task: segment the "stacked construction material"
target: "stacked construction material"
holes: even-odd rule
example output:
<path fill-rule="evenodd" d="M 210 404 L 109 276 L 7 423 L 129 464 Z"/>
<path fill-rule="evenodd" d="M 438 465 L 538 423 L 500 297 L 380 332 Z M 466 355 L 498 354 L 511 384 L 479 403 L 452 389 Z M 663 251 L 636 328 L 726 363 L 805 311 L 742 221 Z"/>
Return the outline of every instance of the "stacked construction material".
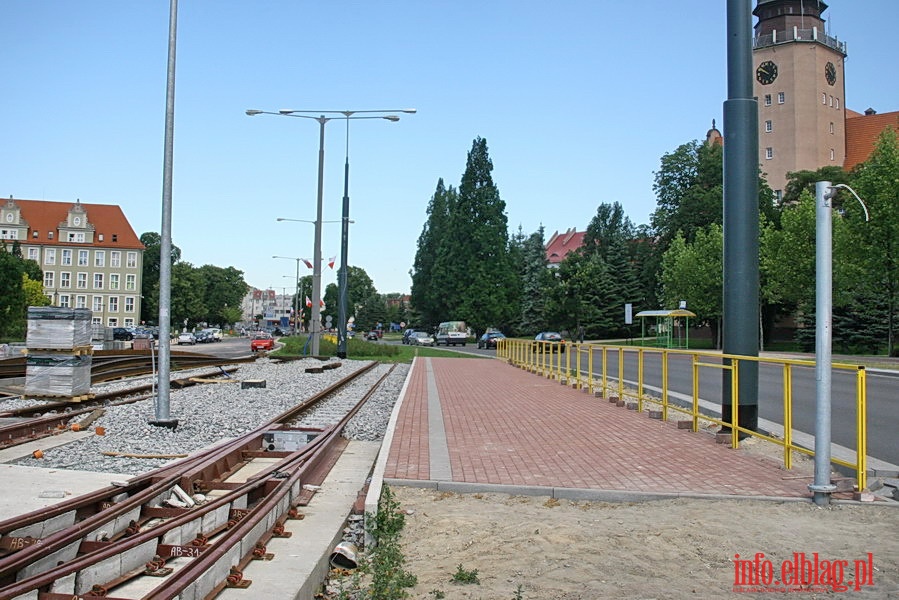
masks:
<path fill-rule="evenodd" d="M 90 392 L 90 377 L 92 361 L 91 330 L 91 311 L 87 309 L 76 309 L 57 307 L 28 307 L 27 346 L 25 394 L 34 397 L 55 397 L 76 398 L 84 396 Z"/>

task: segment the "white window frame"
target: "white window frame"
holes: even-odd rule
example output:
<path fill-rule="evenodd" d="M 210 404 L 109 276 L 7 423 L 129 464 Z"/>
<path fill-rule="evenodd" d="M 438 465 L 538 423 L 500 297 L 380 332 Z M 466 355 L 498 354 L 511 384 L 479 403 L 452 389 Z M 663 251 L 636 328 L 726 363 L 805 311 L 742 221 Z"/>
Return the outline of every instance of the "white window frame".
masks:
<path fill-rule="evenodd" d="M 72 249 L 62 249 L 60 259 L 60 266 L 72 266 Z"/>
<path fill-rule="evenodd" d="M 784 104 L 785 102 L 785 92 L 778 92 L 778 104 Z"/>
<path fill-rule="evenodd" d="M 45 271 L 44 274 L 43 284 L 45 288 L 55 288 L 55 271 Z"/>
<path fill-rule="evenodd" d="M 92 306 L 91 310 L 96 313 L 103 311 L 103 297 L 94 295 L 92 298 Z M 98 321 L 99 324 L 102 321 Z"/>
<path fill-rule="evenodd" d="M 107 300 L 107 312 L 112 313 L 119 313 L 119 296 L 109 296 Z"/>
<path fill-rule="evenodd" d="M 772 147 L 768 147 L 765 149 L 766 159 L 773 159 L 774 154 L 773 149 Z"/>
<path fill-rule="evenodd" d="M 121 251 L 110 251 L 110 268 L 121 268 Z"/>
<path fill-rule="evenodd" d="M 120 275 L 117 273 L 109 273 L 109 290 L 120 290 Z"/>
<path fill-rule="evenodd" d="M 105 267 L 105 250 L 95 250 L 94 255 L 94 267 Z"/>
<path fill-rule="evenodd" d="M 59 273 L 60 277 L 59 278 L 59 287 L 68 289 L 71 288 L 71 272 L 64 271 Z"/>
<path fill-rule="evenodd" d="M 76 275 L 76 289 L 88 289 L 88 273 L 84 272 L 78 272 Z"/>
<path fill-rule="evenodd" d="M 62 308 L 70 308 L 70 296 L 67 294 L 60 294 L 58 298 L 58 306 Z"/>
<path fill-rule="evenodd" d="M 89 250 L 78 250 L 78 266 L 89 266 Z"/>
<path fill-rule="evenodd" d="M 771 94 L 765 94 L 764 97 L 764 105 L 767 106 L 771 106 L 772 104 L 772 98 Z"/>
<path fill-rule="evenodd" d="M 93 273 L 93 289 L 100 289 L 100 290 L 104 289 L 104 273 Z"/>
<path fill-rule="evenodd" d="M 83 308 L 81 309 L 87 308 L 87 303 L 85 295 L 77 295 L 75 298 L 75 308 Z"/>
<path fill-rule="evenodd" d="M 124 312 L 131 313 L 135 312 L 135 296 L 126 296 L 124 299 Z"/>
<path fill-rule="evenodd" d="M 125 290 L 134 291 L 136 290 L 136 274 L 126 274 L 125 285 Z"/>
<path fill-rule="evenodd" d="M 766 120 L 765 123 L 765 132 L 770 133 L 773 131 L 773 124 L 772 120 Z"/>
<path fill-rule="evenodd" d="M 137 268 L 137 252 L 133 252 L 129 251 L 126 255 L 126 268 Z"/>
<path fill-rule="evenodd" d="M 44 254 L 44 265 L 56 265 L 56 248 L 46 248 Z"/>

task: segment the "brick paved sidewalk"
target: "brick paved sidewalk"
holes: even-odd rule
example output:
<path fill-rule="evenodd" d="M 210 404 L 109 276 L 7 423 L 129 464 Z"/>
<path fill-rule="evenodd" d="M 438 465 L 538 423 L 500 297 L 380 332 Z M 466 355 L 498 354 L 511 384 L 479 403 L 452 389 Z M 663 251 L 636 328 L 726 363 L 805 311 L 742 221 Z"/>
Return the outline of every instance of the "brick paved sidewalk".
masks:
<path fill-rule="evenodd" d="M 489 486 L 545 487 L 647 494 L 810 497 L 806 479 L 793 478 L 778 463 L 715 443 L 713 435 L 679 429 L 672 423 L 647 418 L 647 414 L 621 408 L 607 401 L 509 365 L 497 359 L 418 358 L 412 367 L 398 416 L 384 475 L 386 480 L 441 481 Z"/>

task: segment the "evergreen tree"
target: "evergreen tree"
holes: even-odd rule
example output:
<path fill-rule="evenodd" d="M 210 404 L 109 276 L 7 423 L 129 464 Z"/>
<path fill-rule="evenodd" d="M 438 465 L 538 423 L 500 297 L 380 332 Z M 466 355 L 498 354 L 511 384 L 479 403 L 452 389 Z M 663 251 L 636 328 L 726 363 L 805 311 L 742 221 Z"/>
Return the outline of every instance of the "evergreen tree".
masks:
<path fill-rule="evenodd" d="M 5 244 L 0 244 L 0 338 L 21 338 L 25 333 L 26 315 L 25 292 L 23 286 L 25 272 L 22 260 L 18 259 L 8 251 Z"/>
<path fill-rule="evenodd" d="M 547 266 L 544 236 L 544 229 L 542 226 L 520 243 L 521 264 L 520 268 L 521 290 L 520 315 L 513 333 L 517 332 L 526 335 L 532 335 L 548 328 L 547 317 L 547 291 L 552 286 L 553 272 Z"/>
<path fill-rule="evenodd" d="M 450 210 L 454 207 L 456 194 L 453 188 L 446 189 L 441 177 L 427 209 L 427 219 L 418 240 L 418 247 L 410 275 L 412 280 L 411 291 L 411 302 L 420 316 L 421 326 L 432 326 L 444 318 L 448 311 L 444 294 L 439 285 L 446 280 L 435 269 L 435 264 L 444 247 Z"/>

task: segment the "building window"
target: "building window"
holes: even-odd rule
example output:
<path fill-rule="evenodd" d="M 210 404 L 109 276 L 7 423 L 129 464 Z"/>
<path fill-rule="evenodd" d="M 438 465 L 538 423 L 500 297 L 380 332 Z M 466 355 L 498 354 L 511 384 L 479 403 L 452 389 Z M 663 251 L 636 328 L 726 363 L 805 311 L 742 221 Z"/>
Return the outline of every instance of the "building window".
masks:
<path fill-rule="evenodd" d="M 0 229 L 0 239 L 8 239 L 13 240 L 18 239 L 18 230 L 12 230 Z"/>
<path fill-rule="evenodd" d="M 834 100 L 833 96 L 829 96 L 829 105 L 832 107 L 834 104 Z"/>
<path fill-rule="evenodd" d="M 68 242 L 78 242 L 83 243 L 85 240 L 85 236 L 84 232 L 68 232 Z"/>
<path fill-rule="evenodd" d="M 114 290 L 119 289 L 119 273 L 109 273 L 109 289 Z"/>
<path fill-rule="evenodd" d="M 44 288 L 51 288 L 55 287 L 55 276 L 54 278 L 55 273 L 52 271 L 44 271 Z"/>
<path fill-rule="evenodd" d="M 129 296 L 124 298 L 124 311 L 127 313 L 133 313 L 135 310 L 135 297 Z"/>
<path fill-rule="evenodd" d="M 87 297 L 83 295 L 79 295 L 75 297 L 75 308 L 82 308 L 82 309 L 87 307 L 86 298 Z"/>
<path fill-rule="evenodd" d="M 52 248 L 46 248 L 44 255 L 44 264 L 49 265 L 55 265 L 56 261 L 56 249 Z"/>
<path fill-rule="evenodd" d="M 28 251 L 28 259 L 30 260 L 39 261 L 39 249 L 37 248 L 29 248 Z"/>
<path fill-rule="evenodd" d="M 132 274 L 127 274 L 126 277 L 125 289 L 131 291 L 136 290 L 136 275 Z"/>
<path fill-rule="evenodd" d="M 60 272 L 60 288 L 71 288 L 71 272 Z"/>
<path fill-rule="evenodd" d="M 774 154 L 773 152 L 773 148 L 768 146 L 765 150 L 766 159 L 772 159 Z"/>
<path fill-rule="evenodd" d="M 783 198 L 783 191 L 781 190 L 774 190 L 775 203 L 779 204 L 782 202 Z"/>
<path fill-rule="evenodd" d="M 838 109 L 840 108 L 840 102 L 839 98 L 835 98 L 834 103 L 835 108 Z"/>
<path fill-rule="evenodd" d="M 95 273 L 93 277 L 93 289 L 103 289 L 104 279 L 104 273 Z"/>
<path fill-rule="evenodd" d="M 783 92 L 779 92 L 778 95 L 778 104 L 784 104 L 785 102 L 785 93 Z"/>
<path fill-rule="evenodd" d="M 114 313 L 118 313 L 119 302 L 119 298 L 116 296 L 110 296 L 108 299 L 108 306 L 109 312 Z"/>
<path fill-rule="evenodd" d="M 76 278 L 76 287 L 79 289 L 87 289 L 88 274 L 85 272 L 78 272 Z"/>
<path fill-rule="evenodd" d="M 834 134 L 834 123 L 832 122 L 830 122 L 829 126 L 829 130 L 830 134 Z"/>
<path fill-rule="evenodd" d="M 103 306 L 102 297 L 98 296 L 92 296 L 92 311 L 96 313 L 102 312 Z"/>
<path fill-rule="evenodd" d="M 769 133 L 773 131 L 773 122 L 770 120 L 766 120 L 765 123 L 765 132 Z"/>
<path fill-rule="evenodd" d="M 94 267 L 105 267 L 105 251 L 97 250 L 95 253 Z"/>
<path fill-rule="evenodd" d="M 59 296 L 59 307 L 67 308 L 71 307 L 69 302 L 70 298 L 68 294 L 64 294 Z"/>
<path fill-rule="evenodd" d="M 87 250 L 78 250 L 78 266 L 88 266 L 89 262 L 89 255 Z"/>
<path fill-rule="evenodd" d="M 772 104 L 772 98 L 771 94 L 765 94 L 764 99 L 764 105 L 767 106 L 771 106 Z"/>
<path fill-rule="evenodd" d="M 835 160 L 835 151 L 834 149 L 830 149 L 830 159 L 831 161 Z"/>
<path fill-rule="evenodd" d="M 827 103 L 827 95 L 826 93 L 822 93 L 822 105 L 826 105 Z"/>
<path fill-rule="evenodd" d="M 110 266 L 113 268 L 121 268 L 121 251 L 112 251 L 110 254 Z"/>
<path fill-rule="evenodd" d="M 134 318 L 125 318 L 123 324 L 126 327 L 132 327 L 136 324 Z"/>
<path fill-rule="evenodd" d="M 107 326 L 110 327 L 117 327 L 118 325 L 118 319 L 115 317 L 111 317 L 108 319 Z"/>
<path fill-rule="evenodd" d="M 137 268 L 137 252 L 128 252 L 126 256 L 126 268 Z"/>
<path fill-rule="evenodd" d="M 63 266 L 72 266 L 72 250 L 68 249 L 63 249 L 61 255 L 61 260 L 60 264 Z"/>

